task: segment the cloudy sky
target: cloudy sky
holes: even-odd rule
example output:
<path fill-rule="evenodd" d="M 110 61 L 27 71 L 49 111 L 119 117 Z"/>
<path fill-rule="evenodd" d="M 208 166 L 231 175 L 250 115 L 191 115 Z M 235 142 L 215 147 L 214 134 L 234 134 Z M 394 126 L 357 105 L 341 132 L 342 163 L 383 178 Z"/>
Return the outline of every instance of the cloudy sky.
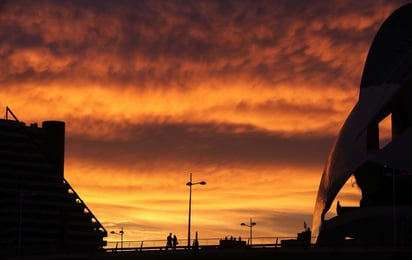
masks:
<path fill-rule="evenodd" d="M 65 177 L 108 231 L 124 229 L 124 240 L 165 239 L 169 232 L 175 233 L 181 241 L 187 238 L 189 188 L 186 184 L 192 172 L 193 182 L 206 181 L 206 186 L 194 185 L 192 195 L 192 238 L 197 230 L 200 238 L 222 238 L 229 235 L 248 237 L 249 229 L 239 225 L 252 219 L 258 224 L 252 229 L 255 237 L 295 237 L 303 228 L 303 222 L 311 224 L 317 191 L 326 158 L 340 128 L 357 100 L 363 67 L 371 42 L 382 23 L 392 12 L 408 1 L 380 0 L 273 0 L 263 1 L 229 0 L 169 1 L 165 0 L 119 1 L 19 1 L 0 1 L 0 105 L 5 110 L 7 105 L 18 118 L 28 124 L 51 120 L 66 122 Z M 347 192 L 342 195 L 341 204 L 358 203 L 356 186 L 349 183 Z M 109 234 L 107 240 L 119 240 L 116 236 Z"/>

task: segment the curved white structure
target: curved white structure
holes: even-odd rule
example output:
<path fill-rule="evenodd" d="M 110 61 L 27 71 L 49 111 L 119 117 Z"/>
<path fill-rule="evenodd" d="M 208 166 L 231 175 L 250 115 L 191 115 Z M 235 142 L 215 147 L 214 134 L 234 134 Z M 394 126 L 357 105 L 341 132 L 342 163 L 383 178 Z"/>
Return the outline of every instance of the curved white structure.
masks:
<path fill-rule="evenodd" d="M 412 230 L 412 191 L 409 191 L 412 177 L 412 105 L 412 4 L 408 4 L 399 8 L 386 19 L 377 33 L 369 51 L 362 76 L 359 99 L 344 124 L 328 157 L 320 183 L 313 218 L 312 231 L 318 236 L 317 243 L 321 244 L 330 241 L 338 243 L 349 238 L 362 243 L 381 243 L 387 240 L 387 236 L 391 233 L 390 240 L 405 241 L 403 230 Z M 362 197 L 359 208 L 340 209 L 337 217 L 330 220 L 325 220 L 325 216 L 341 188 L 353 174 L 362 192 Z M 386 146 L 380 148 L 379 129 L 379 123 L 390 115 L 392 122 L 392 138 Z M 374 230 L 375 221 L 381 225 L 386 222 L 385 230 L 378 234 Z M 398 232 L 399 225 L 403 225 L 402 231 Z"/>

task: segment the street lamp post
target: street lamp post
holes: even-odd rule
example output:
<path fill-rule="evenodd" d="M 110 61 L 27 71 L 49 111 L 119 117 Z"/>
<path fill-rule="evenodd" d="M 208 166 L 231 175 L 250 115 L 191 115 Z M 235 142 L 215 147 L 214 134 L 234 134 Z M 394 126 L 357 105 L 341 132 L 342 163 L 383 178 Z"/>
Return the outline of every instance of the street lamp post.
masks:
<path fill-rule="evenodd" d="M 190 173 L 190 181 L 185 184 L 188 186 L 189 186 L 189 205 L 188 222 L 188 242 L 187 240 L 188 245 L 188 249 L 190 249 L 190 244 L 191 226 L 191 202 L 192 186 L 197 184 L 204 185 L 207 183 L 205 181 L 197 182 L 193 183 L 192 180 L 192 173 Z"/>
<path fill-rule="evenodd" d="M 249 224 L 243 223 L 240 224 L 240 225 L 249 227 L 250 229 L 249 242 L 250 242 L 249 244 L 251 248 L 252 245 L 252 229 L 254 225 L 255 227 L 256 223 L 257 222 L 252 222 L 252 218 L 250 218 L 250 220 Z"/>
<path fill-rule="evenodd" d="M 120 235 L 121 239 L 121 251 L 123 251 L 123 234 L 124 236 L 123 226 L 122 226 L 120 231 L 119 232 L 111 231 L 112 234 L 115 234 Z"/>

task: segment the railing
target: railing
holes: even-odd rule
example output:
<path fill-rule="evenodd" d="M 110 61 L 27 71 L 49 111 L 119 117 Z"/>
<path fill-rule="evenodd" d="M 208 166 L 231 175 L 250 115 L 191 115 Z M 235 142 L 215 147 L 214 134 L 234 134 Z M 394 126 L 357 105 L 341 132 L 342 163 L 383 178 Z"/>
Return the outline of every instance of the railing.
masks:
<path fill-rule="evenodd" d="M 104 249 L 108 252 L 119 251 L 138 251 L 161 250 L 166 250 L 166 239 L 162 240 L 144 240 L 128 241 L 123 240 L 123 248 L 120 247 L 122 241 L 107 241 L 107 244 Z M 253 237 L 253 243 L 251 247 L 256 248 L 274 248 L 281 247 L 281 240 L 296 239 L 296 237 Z M 198 239 L 200 248 L 218 248 L 220 244 L 220 240 L 226 239 L 224 238 L 206 238 L 202 239 Z M 187 245 L 187 240 L 183 239 L 179 241 L 179 245 Z M 177 250 L 187 249 L 187 246 L 177 246 Z M 249 242 L 246 238 L 246 244 L 249 248 Z M 232 238 L 237 240 L 240 238 Z"/>

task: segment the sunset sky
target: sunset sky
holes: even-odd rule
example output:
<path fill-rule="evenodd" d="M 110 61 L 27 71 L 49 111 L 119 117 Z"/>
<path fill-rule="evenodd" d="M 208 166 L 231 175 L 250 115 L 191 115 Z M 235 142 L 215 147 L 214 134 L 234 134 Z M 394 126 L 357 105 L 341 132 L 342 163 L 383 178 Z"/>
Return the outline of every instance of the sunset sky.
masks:
<path fill-rule="evenodd" d="M 88 0 L 82 1 L 19 1 L 0 1 L 0 109 L 10 108 L 19 119 L 27 124 L 51 120 L 66 122 L 65 178 L 109 232 L 124 227 L 124 240 L 165 239 L 171 231 L 182 241 L 187 238 L 189 188 L 186 184 L 192 172 L 194 182 L 207 181 L 206 186 L 194 185 L 192 195 L 192 239 L 196 230 L 201 238 L 222 238 L 230 235 L 248 237 L 249 229 L 239 224 L 252 218 L 257 224 L 253 229 L 253 236 L 294 237 L 303 230 L 303 223 L 311 224 L 317 191 L 326 159 L 341 126 L 358 99 L 360 81 L 366 56 L 377 30 L 390 13 L 409 1 L 387 0 L 297 0 L 239 1 L 221 0 L 179 1 L 175 0 L 121 1 Z M 358 187 L 348 183 L 347 192 L 339 196 L 343 205 L 357 204 Z M 118 236 L 108 234 L 107 240 L 119 240 Z"/>

